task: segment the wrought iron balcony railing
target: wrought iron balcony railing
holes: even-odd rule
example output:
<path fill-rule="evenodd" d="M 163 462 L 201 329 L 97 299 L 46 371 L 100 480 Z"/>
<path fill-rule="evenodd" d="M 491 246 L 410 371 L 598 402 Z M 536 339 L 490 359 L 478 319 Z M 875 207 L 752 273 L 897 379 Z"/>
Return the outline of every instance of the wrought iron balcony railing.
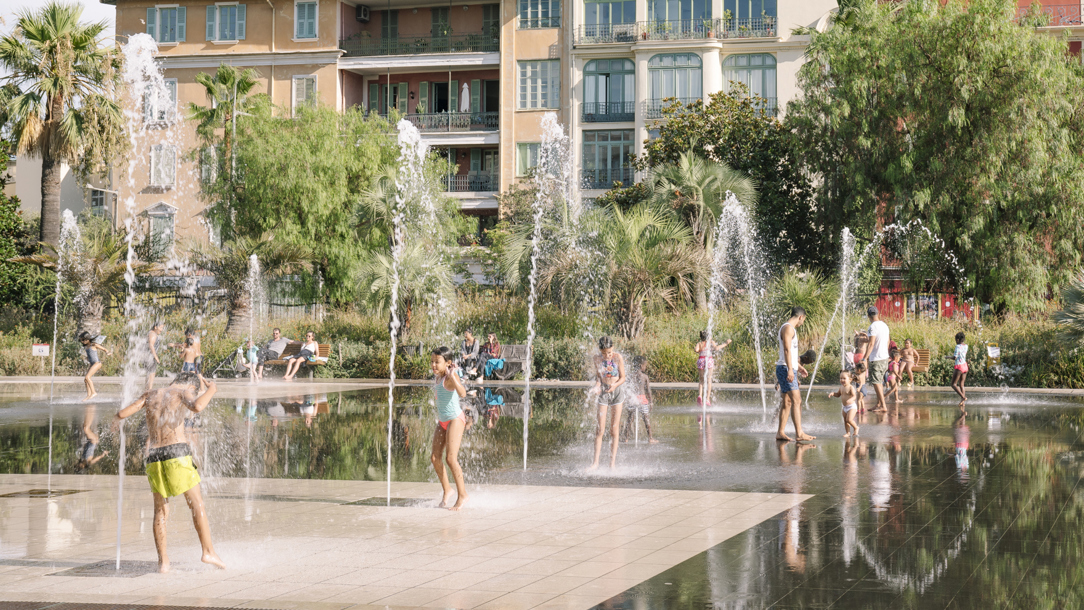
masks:
<path fill-rule="evenodd" d="M 612 168 L 610 169 L 585 169 L 581 171 L 582 183 L 582 188 L 587 189 L 610 189 L 614 187 L 615 183 L 620 183 L 624 186 L 632 186 L 634 178 L 634 170 L 631 168 Z"/>
<path fill-rule="evenodd" d="M 769 38 L 777 36 L 777 17 L 769 16 L 761 19 L 729 19 L 712 18 L 669 21 L 646 21 L 633 23 L 582 25 L 577 28 L 574 39 L 575 45 L 590 44 L 631 43 L 637 41 L 745 38 Z"/>
<path fill-rule="evenodd" d="M 702 98 L 679 98 L 669 97 L 660 99 L 651 99 L 643 101 L 643 111 L 645 119 L 655 119 L 662 118 L 664 109 L 673 106 L 680 105 L 682 108 L 695 102 L 700 102 Z"/>
<path fill-rule="evenodd" d="M 1036 8 L 1045 19 L 1045 27 L 1070 26 L 1076 26 L 1084 24 L 1082 20 L 1082 14 L 1081 5 L 1078 1 L 1077 3 L 1057 5 L 1044 5 Z M 1018 20 L 1027 16 L 1032 12 L 1032 7 L 1019 7 L 1016 15 Z"/>
<path fill-rule="evenodd" d="M 497 131 L 499 121 L 499 113 L 493 112 L 462 113 L 458 112 L 442 113 L 407 114 L 402 117 L 412 123 L 422 133 L 440 132 L 489 131 Z M 384 113 L 380 116 L 388 117 Z"/>
<path fill-rule="evenodd" d="M 495 192 L 499 190 L 499 178 L 495 174 L 485 173 L 473 175 L 448 175 L 443 177 L 442 180 L 446 192 Z"/>
<path fill-rule="evenodd" d="M 582 105 L 582 118 L 583 122 L 610 122 L 631 121 L 635 120 L 635 102 L 631 101 L 623 102 L 587 102 Z"/>
<path fill-rule="evenodd" d="M 480 52 L 499 52 L 499 36 L 479 32 L 438 36 L 427 35 L 423 36 L 401 36 L 384 38 L 354 37 L 340 41 L 340 47 L 347 57 L 428 54 Z"/>

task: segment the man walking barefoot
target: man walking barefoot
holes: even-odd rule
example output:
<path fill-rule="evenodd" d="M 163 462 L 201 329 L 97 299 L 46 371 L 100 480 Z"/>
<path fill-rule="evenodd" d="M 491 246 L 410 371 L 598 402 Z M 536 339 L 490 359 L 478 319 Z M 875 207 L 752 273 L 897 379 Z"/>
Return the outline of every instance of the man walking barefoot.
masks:
<path fill-rule="evenodd" d="M 804 433 L 801 424 L 801 395 L 798 374 L 808 374 L 799 362 L 798 345 L 796 329 L 803 324 L 806 318 L 806 312 L 802 307 L 796 306 L 792 308 L 790 317 L 780 328 L 777 335 L 779 350 L 779 358 L 776 364 L 776 375 L 782 397 L 779 410 L 779 424 L 777 434 L 777 441 L 805 441 L 812 440 L 816 437 Z M 789 417 L 793 417 L 795 432 L 795 439 L 790 438 L 784 431 Z"/>
<path fill-rule="evenodd" d="M 208 405 L 216 391 L 216 385 L 193 373 L 180 373 L 171 385 L 159 390 L 149 391 L 117 413 L 113 425 L 114 430 L 119 428 L 121 421 L 145 408 L 150 447 L 146 460 L 146 470 L 153 494 L 154 504 L 153 532 L 159 560 L 159 572 L 164 573 L 170 569 L 170 563 L 166 550 L 166 527 L 170 497 L 183 494 L 192 513 L 194 525 L 202 547 L 202 561 L 225 570 L 225 565 L 215 552 L 211 540 L 209 525 L 199 487 L 200 479 L 192 459 L 192 453 L 185 436 L 185 417 L 189 412 L 199 413 Z"/>
<path fill-rule="evenodd" d="M 887 411 L 887 405 L 885 397 L 884 385 L 889 363 L 889 353 L 890 333 L 888 325 L 879 319 L 879 310 L 874 306 L 870 306 L 866 312 L 871 323 L 868 331 L 869 341 L 866 345 L 864 359 L 868 361 L 869 381 L 873 386 L 877 397 L 877 406 L 870 411 Z"/>

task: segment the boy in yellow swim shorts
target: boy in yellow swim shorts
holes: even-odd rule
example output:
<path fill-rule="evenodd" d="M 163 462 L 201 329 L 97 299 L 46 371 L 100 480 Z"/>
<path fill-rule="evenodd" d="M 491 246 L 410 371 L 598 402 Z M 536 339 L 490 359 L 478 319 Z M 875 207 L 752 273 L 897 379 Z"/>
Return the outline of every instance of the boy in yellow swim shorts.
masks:
<path fill-rule="evenodd" d="M 185 417 L 189 412 L 199 413 L 208 405 L 216 391 L 216 385 L 195 373 L 186 372 L 178 375 L 170 386 L 162 389 L 149 391 L 117 413 L 113 425 L 114 429 L 118 428 L 123 420 L 145 409 L 149 436 L 149 449 L 146 459 L 146 471 L 154 497 L 154 513 L 153 532 L 159 559 L 159 572 L 167 572 L 171 565 L 166 552 L 166 524 L 169 510 L 169 498 L 183 494 L 192 513 L 196 531 L 202 547 L 202 561 L 222 569 L 226 566 L 214 551 L 199 485 L 200 481 L 185 434 Z"/>

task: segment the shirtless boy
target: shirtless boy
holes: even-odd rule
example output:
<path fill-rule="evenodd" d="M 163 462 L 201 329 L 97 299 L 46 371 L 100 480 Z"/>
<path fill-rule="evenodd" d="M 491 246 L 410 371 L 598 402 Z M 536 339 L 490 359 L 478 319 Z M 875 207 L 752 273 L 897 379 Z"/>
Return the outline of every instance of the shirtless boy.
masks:
<path fill-rule="evenodd" d="M 913 347 L 911 339 L 905 339 L 904 347 L 900 353 L 902 360 L 902 369 L 899 374 L 900 378 L 899 381 L 902 385 L 902 376 L 905 372 L 909 377 L 908 390 L 913 389 L 914 382 L 913 369 L 917 362 L 918 358 L 918 351 Z"/>
<path fill-rule="evenodd" d="M 189 412 L 198 413 L 207 407 L 216 391 L 215 383 L 193 373 L 180 373 L 171 385 L 162 389 L 147 392 L 117 413 L 113 423 L 114 429 L 119 428 L 121 421 L 145 409 L 149 450 L 145 461 L 147 474 L 153 492 L 154 506 L 153 532 L 159 560 L 159 572 L 164 573 L 171 567 L 166 551 L 166 527 L 170 497 L 183 494 L 192 513 L 196 531 L 202 547 L 202 561 L 225 570 L 225 565 L 213 549 L 208 522 L 199 486 L 200 481 L 185 434 L 185 417 Z"/>

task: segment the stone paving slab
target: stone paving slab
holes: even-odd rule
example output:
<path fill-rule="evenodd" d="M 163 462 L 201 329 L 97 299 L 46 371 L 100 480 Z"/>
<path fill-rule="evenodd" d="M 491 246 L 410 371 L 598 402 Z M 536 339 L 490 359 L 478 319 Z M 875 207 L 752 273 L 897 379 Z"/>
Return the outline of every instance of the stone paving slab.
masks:
<path fill-rule="evenodd" d="M 81 492 L 48 498 L 23 496 L 0 498 L 0 601 L 231 607 L 330 609 L 384 607 L 484 608 L 590 608 L 813 496 L 794 494 L 497 485 L 472 487 L 469 505 L 457 513 L 436 508 L 440 487 L 434 483 L 392 483 L 392 497 L 415 500 L 415 506 L 373 506 L 357 502 L 387 496 L 385 482 L 263 479 L 210 479 L 203 484 L 216 549 L 230 569 L 218 571 L 198 562 L 200 551 L 186 505 L 175 498 L 168 524 L 169 550 L 174 569 L 170 574 L 144 573 L 154 558 L 151 494 L 143 477 L 125 477 L 120 550 L 128 570 L 142 568 L 142 575 L 104 576 L 80 567 L 116 558 L 118 477 L 61 475 L 0 475 L 0 495 L 50 486 Z"/>

